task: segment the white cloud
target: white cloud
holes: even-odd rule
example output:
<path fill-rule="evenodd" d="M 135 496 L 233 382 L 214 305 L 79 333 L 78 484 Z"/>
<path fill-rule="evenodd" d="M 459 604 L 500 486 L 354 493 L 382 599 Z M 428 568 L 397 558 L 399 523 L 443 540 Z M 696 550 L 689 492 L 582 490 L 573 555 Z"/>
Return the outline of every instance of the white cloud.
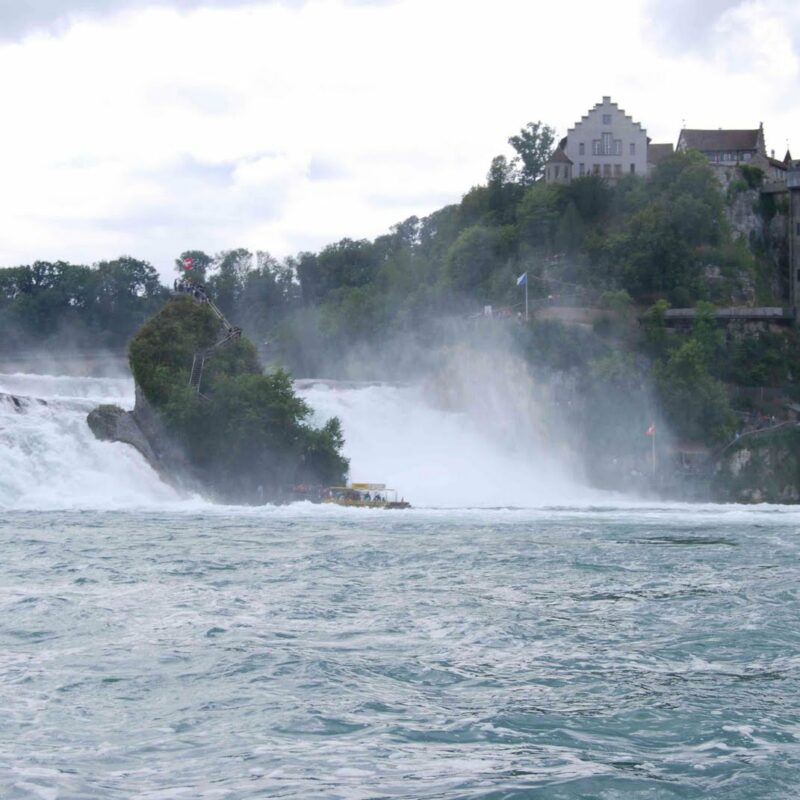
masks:
<path fill-rule="evenodd" d="M 649 12 L 643 0 L 621 0 L 610 17 L 602 4 L 582 5 L 580 25 L 568 24 L 559 5 L 513 0 L 466 3 L 455 0 L 399 0 L 393 3 L 356 4 L 345 0 L 311 0 L 306 3 L 233 4 L 235 8 L 199 8 L 184 14 L 164 5 L 76 21 L 59 35 L 39 34 L 0 47 L 0 102 L 4 119 L 0 157 L 0 266 L 57 256 L 87 262 L 127 252 L 149 258 L 167 272 L 176 253 L 192 246 L 211 250 L 243 245 L 283 255 L 347 236 L 374 236 L 411 214 L 425 215 L 484 179 L 492 155 L 509 150 L 505 140 L 528 120 L 543 119 L 563 131 L 607 93 L 646 126 L 655 140 L 675 140 L 682 118 L 695 127 L 745 127 L 762 121 L 776 150 L 800 127 L 800 116 L 788 99 L 797 82 L 797 58 L 783 14 L 796 14 L 786 0 L 741 5 L 714 18 L 703 50 L 655 50 L 647 37 Z"/>

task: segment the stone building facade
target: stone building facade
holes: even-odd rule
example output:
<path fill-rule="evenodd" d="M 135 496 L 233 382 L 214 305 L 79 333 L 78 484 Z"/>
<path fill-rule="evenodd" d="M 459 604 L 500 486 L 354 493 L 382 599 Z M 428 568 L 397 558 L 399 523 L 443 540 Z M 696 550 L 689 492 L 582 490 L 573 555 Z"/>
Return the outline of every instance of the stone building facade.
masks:
<path fill-rule="evenodd" d="M 790 304 L 797 309 L 800 304 L 800 159 L 788 163 L 788 168 L 786 172 L 786 184 L 789 195 L 789 222 L 788 238 L 789 242 L 790 286 Z"/>
<path fill-rule="evenodd" d="M 572 179 L 593 175 L 613 181 L 627 175 L 647 176 L 649 169 L 649 152 L 656 152 L 661 158 L 668 150 L 672 152 L 672 145 L 650 145 L 645 129 L 607 96 L 567 131 L 567 136 L 562 139 L 545 168 L 545 179 L 547 183 L 569 183 Z M 662 149 L 657 151 L 651 151 L 653 147 Z"/>

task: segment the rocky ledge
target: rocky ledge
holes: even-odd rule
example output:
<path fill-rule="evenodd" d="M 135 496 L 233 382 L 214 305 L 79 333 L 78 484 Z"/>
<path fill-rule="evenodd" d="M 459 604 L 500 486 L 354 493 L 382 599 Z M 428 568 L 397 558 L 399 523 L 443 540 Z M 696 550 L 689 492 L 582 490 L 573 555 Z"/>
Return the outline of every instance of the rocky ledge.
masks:
<path fill-rule="evenodd" d="M 196 490 L 196 482 L 189 464 L 179 447 L 175 445 L 140 390 L 137 385 L 135 408 L 131 411 L 127 411 L 115 405 L 100 405 L 88 414 L 87 423 L 98 440 L 124 443 L 134 447 L 146 460 L 165 482 L 179 489 Z"/>

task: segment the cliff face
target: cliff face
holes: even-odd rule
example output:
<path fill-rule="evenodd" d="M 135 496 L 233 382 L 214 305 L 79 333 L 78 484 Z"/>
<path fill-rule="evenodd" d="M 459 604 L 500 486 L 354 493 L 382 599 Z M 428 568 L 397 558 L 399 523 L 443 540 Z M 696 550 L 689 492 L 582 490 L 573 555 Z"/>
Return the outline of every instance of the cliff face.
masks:
<path fill-rule="evenodd" d="M 785 277 L 788 273 L 788 225 L 787 202 L 784 195 L 764 194 L 756 187 L 730 193 L 724 214 L 734 237 L 744 242 L 752 252 L 759 255 L 771 268 L 761 275 L 762 291 L 768 289 L 775 299 L 785 298 L 788 290 Z M 745 304 L 757 303 L 758 299 L 753 291 L 751 297 L 745 292 L 743 297 L 732 298 Z"/>
<path fill-rule="evenodd" d="M 172 439 L 137 385 L 135 408 L 130 412 L 113 405 L 102 405 L 90 412 L 86 421 L 94 434 L 99 440 L 125 443 L 137 449 L 164 481 L 178 489 L 196 491 L 200 488 L 189 463 L 181 449 Z"/>
<path fill-rule="evenodd" d="M 760 191 L 753 189 L 744 191 L 739 192 L 729 201 L 725 211 L 727 219 L 735 235 L 741 237 L 748 243 L 764 238 L 764 220 L 759 211 L 759 201 Z"/>
<path fill-rule="evenodd" d="M 793 504 L 800 503 L 800 427 L 789 426 L 749 438 L 734 446 L 722 457 L 717 465 L 712 482 L 713 499 L 724 502 L 751 503 L 770 503 Z"/>

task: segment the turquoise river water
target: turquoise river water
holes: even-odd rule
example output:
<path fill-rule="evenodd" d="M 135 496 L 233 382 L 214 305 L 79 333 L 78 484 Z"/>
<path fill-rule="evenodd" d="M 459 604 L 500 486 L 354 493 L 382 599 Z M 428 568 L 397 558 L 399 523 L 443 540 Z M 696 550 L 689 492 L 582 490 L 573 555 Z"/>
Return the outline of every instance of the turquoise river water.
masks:
<path fill-rule="evenodd" d="M 448 798 L 792 798 L 800 793 L 800 512 L 784 507 L 650 505 L 616 500 L 508 507 L 417 508 L 398 513 L 306 505 L 257 509 L 223 508 L 173 495 L 119 445 L 99 445 L 86 436 L 82 416 L 97 398 L 127 397 L 124 384 L 71 384 L 66 392 L 40 382 L 25 397 L 46 396 L 47 404 L 9 401 L 0 425 L 0 504 L 0 797 L 48 800 L 206 798 Z M 24 378 L 0 376 L 0 391 L 20 393 Z"/>

